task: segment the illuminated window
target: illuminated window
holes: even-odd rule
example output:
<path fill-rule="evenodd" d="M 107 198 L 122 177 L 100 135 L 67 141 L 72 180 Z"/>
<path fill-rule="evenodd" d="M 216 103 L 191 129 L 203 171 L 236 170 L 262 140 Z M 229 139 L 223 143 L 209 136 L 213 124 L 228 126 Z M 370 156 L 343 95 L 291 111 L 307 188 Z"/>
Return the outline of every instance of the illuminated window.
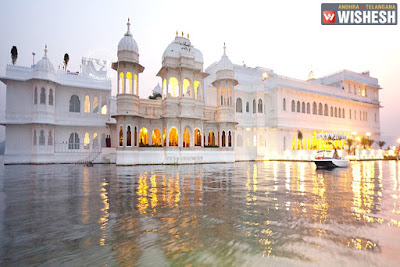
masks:
<path fill-rule="evenodd" d="M 237 98 L 236 103 L 236 112 L 241 113 L 242 113 L 242 102 L 241 98 Z"/>
<path fill-rule="evenodd" d="M 292 139 L 292 150 L 296 150 L 297 148 L 297 144 L 296 139 L 294 136 Z"/>
<path fill-rule="evenodd" d="M 171 77 L 169 80 L 168 89 L 168 96 L 171 97 L 178 97 L 179 95 L 179 86 L 178 81 L 175 77 Z"/>
<path fill-rule="evenodd" d="M 160 129 L 154 129 L 152 133 L 152 145 L 159 146 L 161 146 L 161 134 L 159 130 Z"/>
<path fill-rule="evenodd" d="M 127 72 L 126 77 L 126 85 L 127 87 L 125 91 L 126 93 L 133 94 L 133 87 L 132 74 L 129 72 Z"/>
<path fill-rule="evenodd" d="M 119 93 L 121 94 L 125 93 L 124 86 L 125 82 L 124 84 L 124 74 L 121 72 L 119 76 Z"/>
<path fill-rule="evenodd" d="M 68 145 L 69 149 L 79 149 L 80 147 L 80 139 L 78 134 L 76 133 L 71 133 L 69 139 Z"/>
<path fill-rule="evenodd" d="M 243 146 L 243 139 L 241 135 L 239 134 L 237 137 L 236 146 L 241 147 Z"/>
<path fill-rule="evenodd" d="M 134 76 L 134 89 L 135 95 L 138 95 L 138 76 L 136 73 Z"/>
<path fill-rule="evenodd" d="M 107 105 L 106 100 L 107 100 L 104 96 L 102 99 L 101 112 L 102 116 L 103 115 L 107 114 Z"/>
<path fill-rule="evenodd" d="M 257 138 L 255 134 L 253 137 L 253 146 L 256 147 L 257 145 Z"/>
<path fill-rule="evenodd" d="M 297 110 L 296 110 L 299 114 L 300 112 L 301 108 L 300 104 L 301 106 L 300 101 L 297 101 Z"/>
<path fill-rule="evenodd" d="M 195 129 L 194 134 L 195 140 L 194 145 L 197 146 L 201 146 L 201 131 L 199 129 Z"/>
<path fill-rule="evenodd" d="M 90 141 L 90 137 L 88 132 L 86 132 L 84 136 L 84 147 L 85 149 L 89 149 Z"/>
<path fill-rule="evenodd" d="M 190 134 L 188 129 L 186 127 L 183 131 L 183 147 L 190 147 Z"/>
<path fill-rule="evenodd" d="M 97 149 L 99 146 L 98 138 L 98 134 L 96 133 L 94 133 L 93 136 L 93 149 Z"/>
<path fill-rule="evenodd" d="M 194 89 L 195 99 L 197 100 L 201 98 L 200 96 L 201 90 L 201 85 L 199 81 L 195 81 L 194 84 Z"/>
<path fill-rule="evenodd" d="M 169 134 L 169 146 L 178 146 L 179 137 L 178 132 L 176 128 L 171 128 Z"/>
<path fill-rule="evenodd" d="M 123 146 L 123 128 L 124 127 L 120 126 L 119 135 L 119 146 Z"/>
<path fill-rule="evenodd" d="M 45 144 L 45 139 L 44 130 L 40 130 L 39 139 L 39 146 L 44 146 Z"/>
<path fill-rule="evenodd" d="M 283 111 L 286 111 L 286 100 L 287 99 L 283 98 Z"/>
<path fill-rule="evenodd" d="M 53 93 L 53 89 L 50 89 L 49 92 L 49 105 L 53 106 L 54 98 Z"/>
<path fill-rule="evenodd" d="M 246 140 L 246 146 L 249 147 L 250 145 L 250 141 L 248 137 Z"/>
<path fill-rule="evenodd" d="M 48 134 L 48 145 L 51 146 L 53 145 L 53 137 L 51 129 Z"/>
<path fill-rule="evenodd" d="M 41 89 L 40 98 L 40 104 L 46 104 L 46 92 L 45 88 L 42 87 Z"/>
<path fill-rule="evenodd" d="M 167 83 L 166 79 L 163 79 L 162 86 L 163 93 L 163 97 L 167 96 L 166 95 L 166 81 Z"/>
<path fill-rule="evenodd" d="M 184 79 L 183 82 L 183 96 L 186 97 L 190 97 L 191 92 L 190 91 L 190 81 L 188 79 Z"/>
<path fill-rule="evenodd" d="M 139 146 L 141 146 L 148 145 L 148 141 L 149 139 L 148 134 L 148 130 L 144 127 L 140 129 L 139 134 Z"/>
<path fill-rule="evenodd" d="M 215 135 L 213 131 L 210 131 L 208 137 L 208 146 L 215 146 Z"/>
<path fill-rule="evenodd" d="M 131 127 L 129 126 L 127 127 L 126 142 L 126 146 L 131 146 Z"/>
<path fill-rule="evenodd" d="M 99 112 L 99 103 L 98 98 L 96 95 L 93 99 L 93 113 L 98 114 Z"/>
<path fill-rule="evenodd" d="M 84 112 L 86 113 L 90 113 L 90 99 L 89 95 L 87 95 L 85 96 L 84 105 Z"/>
<path fill-rule="evenodd" d="M 226 98 L 225 94 L 226 94 L 225 88 L 221 88 L 220 93 L 220 105 L 226 105 L 226 101 L 225 96 Z"/>
<path fill-rule="evenodd" d="M 37 104 L 38 102 L 38 92 L 37 87 L 35 87 L 34 92 L 34 104 Z"/>

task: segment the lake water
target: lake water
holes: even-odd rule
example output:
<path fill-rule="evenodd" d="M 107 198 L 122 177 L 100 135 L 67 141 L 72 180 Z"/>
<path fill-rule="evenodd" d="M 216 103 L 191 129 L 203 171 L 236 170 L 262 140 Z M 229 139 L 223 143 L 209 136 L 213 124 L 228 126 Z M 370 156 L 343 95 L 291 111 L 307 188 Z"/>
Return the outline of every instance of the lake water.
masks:
<path fill-rule="evenodd" d="M 0 266 L 42 265 L 89 266 L 134 266 L 207 265 L 215 266 L 304 265 L 353 266 L 358 265 L 395 266 L 400 264 L 400 163 L 393 161 L 364 162 L 353 162 L 349 168 L 330 171 L 317 171 L 313 163 L 297 162 L 242 162 L 231 164 L 117 167 L 113 165 L 96 165 L 90 168 L 76 165 L 0 166 Z"/>

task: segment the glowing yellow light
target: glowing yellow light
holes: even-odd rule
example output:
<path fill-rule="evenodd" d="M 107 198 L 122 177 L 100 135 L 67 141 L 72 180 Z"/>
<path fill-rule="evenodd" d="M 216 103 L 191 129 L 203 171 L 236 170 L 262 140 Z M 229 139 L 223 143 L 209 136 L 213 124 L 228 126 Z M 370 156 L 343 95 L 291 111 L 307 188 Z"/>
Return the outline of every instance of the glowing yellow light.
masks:
<path fill-rule="evenodd" d="M 368 131 L 366 134 L 367 137 L 370 137 L 371 135 L 370 131 L 369 133 Z"/>

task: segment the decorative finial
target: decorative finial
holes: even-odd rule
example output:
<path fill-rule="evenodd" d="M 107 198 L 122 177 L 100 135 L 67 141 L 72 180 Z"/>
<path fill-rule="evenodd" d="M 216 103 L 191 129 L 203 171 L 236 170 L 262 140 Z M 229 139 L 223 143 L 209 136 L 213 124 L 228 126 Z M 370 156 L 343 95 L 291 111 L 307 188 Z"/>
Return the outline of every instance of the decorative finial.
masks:
<path fill-rule="evenodd" d="M 45 44 L 45 50 L 44 48 L 45 55 L 44 53 L 44 58 L 47 58 L 47 50 L 48 52 L 47 48 L 47 44 Z"/>
<path fill-rule="evenodd" d="M 130 35 L 130 24 L 131 26 L 130 22 L 130 18 L 128 17 L 127 27 L 127 31 L 126 35 Z"/>
<path fill-rule="evenodd" d="M 182 38 L 184 36 L 184 32 L 182 30 Z"/>
<path fill-rule="evenodd" d="M 188 32 L 187 37 L 189 40 L 189 34 Z"/>
<path fill-rule="evenodd" d="M 178 31 L 176 31 L 176 37 L 178 37 Z"/>
<path fill-rule="evenodd" d="M 226 46 L 224 41 L 224 47 L 223 45 L 224 53 L 223 55 L 226 56 Z"/>

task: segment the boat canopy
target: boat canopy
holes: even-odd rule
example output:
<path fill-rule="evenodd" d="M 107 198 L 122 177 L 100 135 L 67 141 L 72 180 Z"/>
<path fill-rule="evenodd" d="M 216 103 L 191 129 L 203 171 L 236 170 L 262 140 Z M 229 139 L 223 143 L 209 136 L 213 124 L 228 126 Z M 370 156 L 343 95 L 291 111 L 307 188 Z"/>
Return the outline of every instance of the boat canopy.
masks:
<path fill-rule="evenodd" d="M 320 134 L 317 134 L 316 137 L 317 139 L 321 138 L 325 140 L 345 140 L 347 137 L 345 135 L 334 133 L 324 133 Z"/>

